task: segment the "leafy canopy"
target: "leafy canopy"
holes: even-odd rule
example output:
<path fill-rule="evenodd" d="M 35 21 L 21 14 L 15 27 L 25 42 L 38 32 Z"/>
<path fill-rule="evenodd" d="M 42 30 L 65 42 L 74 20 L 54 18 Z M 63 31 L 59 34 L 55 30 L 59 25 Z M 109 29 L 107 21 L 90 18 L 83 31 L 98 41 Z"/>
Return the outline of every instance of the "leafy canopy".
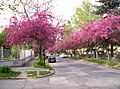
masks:
<path fill-rule="evenodd" d="M 99 18 L 99 16 L 93 13 L 92 13 L 95 8 L 93 7 L 92 2 L 91 4 L 89 0 L 84 0 L 81 5 L 80 7 L 76 8 L 76 11 L 72 18 L 73 23 L 77 29 L 81 28 L 79 27 L 82 26 L 86 23 L 90 23 L 95 21 L 95 20 Z"/>
<path fill-rule="evenodd" d="M 100 3 L 100 5 L 98 5 L 94 6 L 98 9 L 94 12 L 97 13 L 95 14 L 102 15 L 106 13 L 113 13 L 117 15 L 120 15 L 120 11 L 119 8 L 120 4 L 120 0 L 98 0 L 96 1 Z"/>

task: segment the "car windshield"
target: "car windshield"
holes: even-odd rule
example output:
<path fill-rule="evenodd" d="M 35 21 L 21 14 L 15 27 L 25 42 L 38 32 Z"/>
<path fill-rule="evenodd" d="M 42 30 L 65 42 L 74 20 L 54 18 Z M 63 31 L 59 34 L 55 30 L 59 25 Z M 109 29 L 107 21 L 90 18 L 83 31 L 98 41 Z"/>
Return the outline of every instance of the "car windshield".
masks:
<path fill-rule="evenodd" d="M 46 56 L 51 56 L 51 54 L 50 53 L 46 53 Z"/>
<path fill-rule="evenodd" d="M 61 53 L 61 55 L 65 55 L 65 53 Z"/>
<path fill-rule="evenodd" d="M 52 55 L 48 58 L 56 58 L 54 57 L 56 56 Z"/>

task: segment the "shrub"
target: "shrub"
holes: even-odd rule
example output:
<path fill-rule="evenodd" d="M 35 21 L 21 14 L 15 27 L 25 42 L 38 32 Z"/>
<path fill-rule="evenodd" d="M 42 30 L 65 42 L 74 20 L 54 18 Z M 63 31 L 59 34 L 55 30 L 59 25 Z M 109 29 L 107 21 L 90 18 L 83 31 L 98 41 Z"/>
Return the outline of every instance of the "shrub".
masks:
<path fill-rule="evenodd" d="M 38 68 L 40 66 L 44 66 L 44 61 L 43 60 L 39 61 L 41 60 L 37 60 L 34 64 L 33 66 L 36 68 Z"/>
<path fill-rule="evenodd" d="M 11 67 L 7 66 L 3 66 L 1 67 L 0 68 L 0 73 L 10 73 L 12 71 Z"/>
<path fill-rule="evenodd" d="M 38 61 L 37 59 L 33 66 L 35 68 L 43 68 L 52 69 L 52 68 L 48 62 L 46 60 L 45 63 L 45 67 L 44 64 L 44 60 L 41 60 L 41 62 L 38 58 Z"/>

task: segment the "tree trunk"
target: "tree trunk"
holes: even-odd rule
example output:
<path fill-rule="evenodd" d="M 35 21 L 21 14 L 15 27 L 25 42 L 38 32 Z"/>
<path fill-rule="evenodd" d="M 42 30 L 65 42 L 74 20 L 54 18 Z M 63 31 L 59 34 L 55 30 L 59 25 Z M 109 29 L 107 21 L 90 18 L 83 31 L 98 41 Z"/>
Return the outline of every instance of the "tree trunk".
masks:
<path fill-rule="evenodd" d="M 75 58 L 76 56 L 76 50 L 73 50 L 73 54 Z"/>
<path fill-rule="evenodd" d="M 70 54 L 72 58 L 73 57 L 72 52 L 72 50 L 70 50 Z"/>
<path fill-rule="evenodd" d="M 40 44 L 39 51 L 39 56 L 41 62 L 42 59 L 42 44 Z"/>
<path fill-rule="evenodd" d="M 98 51 L 96 49 L 96 57 L 98 60 Z"/>
<path fill-rule="evenodd" d="M 43 65 L 45 68 L 45 52 L 42 47 L 42 44 L 40 44 L 39 51 L 39 56 L 41 63 L 43 59 L 44 62 Z"/>
<path fill-rule="evenodd" d="M 80 53 L 77 49 L 77 53 L 79 56 L 80 58 Z"/>
<path fill-rule="evenodd" d="M 94 56 L 96 59 L 96 50 L 94 50 Z"/>
<path fill-rule="evenodd" d="M 70 53 L 70 50 L 67 50 L 67 54 L 69 57 Z"/>
<path fill-rule="evenodd" d="M 73 57 L 76 57 L 76 51 L 74 50 L 72 50 L 72 53 Z"/>
<path fill-rule="evenodd" d="M 110 61 L 109 49 L 108 48 L 107 53 L 108 61 Z"/>
<path fill-rule="evenodd" d="M 113 45 L 111 43 L 111 57 L 113 57 L 114 56 L 113 51 Z"/>
<path fill-rule="evenodd" d="M 86 50 L 86 57 L 90 58 L 89 57 L 89 53 L 88 55 L 89 51 L 90 50 Z"/>
<path fill-rule="evenodd" d="M 43 50 L 43 54 L 44 64 L 44 68 L 46 66 L 45 61 L 46 57 L 45 52 L 45 50 Z"/>
<path fill-rule="evenodd" d="M 93 50 L 91 48 L 91 59 L 93 59 L 93 55 L 92 52 Z"/>

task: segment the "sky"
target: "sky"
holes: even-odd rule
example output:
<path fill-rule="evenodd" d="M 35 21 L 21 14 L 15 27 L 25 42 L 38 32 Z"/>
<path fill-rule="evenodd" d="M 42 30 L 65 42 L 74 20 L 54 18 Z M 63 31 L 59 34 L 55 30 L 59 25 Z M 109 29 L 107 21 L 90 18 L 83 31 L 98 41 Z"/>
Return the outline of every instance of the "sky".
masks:
<path fill-rule="evenodd" d="M 54 0 L 54 9 L 51 10 L 53 11 L 55 15 L 59 16 L 59 17 L 64 19 L 65 20 L 70 19 L 73 14 L 74 14 L 75 10 L 76 7 L 80 6 L 80 5 L 83 0 Z M 0 26 L 3 25 L 5 25 L 9 23 L 9 18 L 13 15 L 8 12 L 5 13 L 7 14 L 1 15 L 0 16 Z M 91 1 L 94 5 L 95 1 L 96 0 L 90 0 L 90 3 Z"/>
<path fill-rule="evenodd" d="M 70 19 L 70 18 L 75 12 L 75 8 L 80 6 L 80 5 L 83 0 L 55 0 L 56 7 L 55 8 L 53 11 L 55 12 L 55 14 L 62 16 L 63 16 L 63 19 Z M 90 0 L 91 3 L 95 4 L 95 0 Z"/>

